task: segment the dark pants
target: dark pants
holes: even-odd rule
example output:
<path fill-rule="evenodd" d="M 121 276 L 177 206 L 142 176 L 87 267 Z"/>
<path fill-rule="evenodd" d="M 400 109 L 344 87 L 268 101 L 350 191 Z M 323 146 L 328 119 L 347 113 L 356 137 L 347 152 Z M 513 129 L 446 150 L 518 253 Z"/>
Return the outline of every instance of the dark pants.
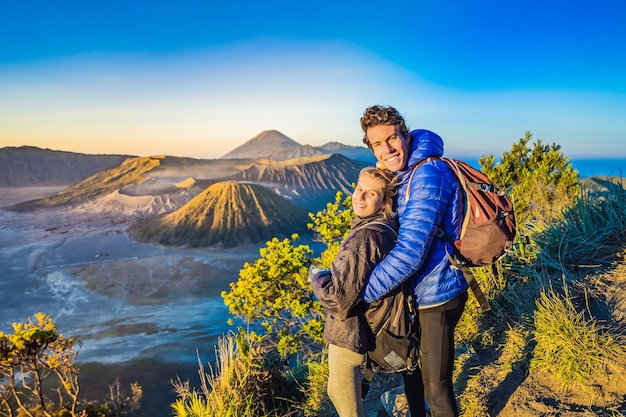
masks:
<path fill-rule="evenodd" d="M 421 332 L 420 337 L 421 367 L 410 374 L 403 373 L 402 375 L 411 417 L 425 417 L 425 410 L 424 397 L 428 403 L 432 417 L 458 417 L 458 411 L 453 390 L 452 376 L 454 363 L 454 330 L 460 318 L 467 300 L 467 293 L 436 307 L 419 310 L 418 315 L 419 327 Z"/>

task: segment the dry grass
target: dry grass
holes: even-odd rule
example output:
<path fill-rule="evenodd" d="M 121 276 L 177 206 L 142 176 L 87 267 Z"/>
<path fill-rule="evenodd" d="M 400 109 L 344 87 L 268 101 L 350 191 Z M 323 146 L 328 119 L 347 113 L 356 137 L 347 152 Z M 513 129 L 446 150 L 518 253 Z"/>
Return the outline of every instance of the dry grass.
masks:
<path fill-rule="evenodd" d="M 549 222 L 536 227 L 534 238 L 541 250 L 541 262 L 557 270 L 562 270 L 568 273 L 579 273 L 583 269 L 605 267 L 613 264 L 616 260 L 616 254 L 622 253 L 626 245 L 626 190 L 616 183 L 608 183 L 608 191 L 600 193 L 583 191 L 573 206 L 563 211 L 562 215 L 553 219 Z"/>
<path fill-rule="evenodd" d="M 537 343 L 531 367 L 536 368 L 547 368 L 552 370 L 564 388 L 576 385 L 584 388 L 594 384 L 606 382 L 608 376 L 619 370 L 615 364 L 626 364 L 626 350 L 623 338 L 619 335 L 612 334 L 598 327 L 596 321 L 592 318 L 588 318 L 585 311 L 577 311 L 571 298 L 567 292 L 563 296 L 549 289 L 541 297 L 537 304 L 537 310 L 535 314 L 535 326 L 534 337 Z"/>
<path fill-rule="evenodd" d="M 251 359 L 253 355 L 244 355 L 231 334 L 219 339 L 216 351 L 216 370 L 210 368 L 207 374 L 201 362 L 199 366 L 199 373 L 201 384 L 201 391 L 190 388 L 189 382 L 173 381 L 174 388 L 179 398 L 172 405 L 175 417 L 236 417 L 246 415 L 254 416 L 255 407 L 255 399 L 247 386 L 251 376 L 252 366 Z"/>

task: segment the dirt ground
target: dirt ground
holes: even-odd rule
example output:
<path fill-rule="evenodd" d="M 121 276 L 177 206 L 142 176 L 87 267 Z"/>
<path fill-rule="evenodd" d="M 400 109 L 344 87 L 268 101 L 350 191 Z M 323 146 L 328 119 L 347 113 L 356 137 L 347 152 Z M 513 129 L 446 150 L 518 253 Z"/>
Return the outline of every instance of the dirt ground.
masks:
<path fill-rule="evenodd" d="M 616 372 L 586 387 L 574 387 L 564 390 L 550 372 L 534 369 L 525 373 L 521 373 L 503 386 L 503 391 L 511 394 L 501 396 L 507 400 L 500 405 L 496 400 L 492 417 L 530 417 L 549 416 L 562 417 L 621 416 L 626 415 L 626 364 L 615 364 Z M 590 304 L 599 303 L 608 311 L 606 321 L 599 320 L 600 324 L 609 328 L 612 334 L 624 342 L 626 309 L 626 264 L 622 262 L 614 270 L 598 277 L 594 284 L 596 301 L 591 299 Z M 498 398 L 495 394 L 492 398 Z"/>

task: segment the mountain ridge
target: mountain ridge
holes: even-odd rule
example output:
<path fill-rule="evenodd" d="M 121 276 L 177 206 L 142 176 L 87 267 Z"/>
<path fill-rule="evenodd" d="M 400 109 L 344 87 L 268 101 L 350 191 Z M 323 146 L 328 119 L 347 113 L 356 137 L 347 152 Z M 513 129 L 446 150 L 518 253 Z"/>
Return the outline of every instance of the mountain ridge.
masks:
<path fill-rule="evenodd" d="M 120 164 L 97 172 L 52 195 L 35 200 L 18 203 L 7 209 L 22 212 L 62 207 L 66 210 L 117 217 L 130 225 L 128 229 L 137 239 L 169 245 L 207 246 L 216 245 L 231 247 L 241 243 L 254 243 L 277 236 L 288 236 L 295 232 L 307 232 L 308 213 L 323 209 L 329 201 L 333 201 L 338 190 L 349 195 L 360 170 L 369 163 L 345 156 L 341 151 L 350 151 L 354 148 L 337 143 L 330 143 L 322 150 L 306 145 L 301 145 L 277 131 L 265 131 L 229 154 L 237 158 L 223 158 L 208 160 L 163 155 L 125 158 Z"/>
<path fill-rule="evenodd" d="M 99 172 L 53 195 L 36 200 L 16 204 L 12 209 L 16 211 L 30 211 L 41 208 L 54 207 L 74 203 L 79 203 L 120 189 L 143 180 L 145 173 L 160 165 L 161 158 L 140 157 L 138 158 L 128 158 L 116 167 L 110 168 Z"/>
<path fill-rule="evenodd" d="M 312 212 L 322 209 L 328 201 L 332 200 L 335 193 L 340 191 L 346 194 L 352 193 L 352 184 L 356 182 L 359 173 L 367 164 L 363 162 L 349 159 L 339 154 L 331 154 L 311 158 L 291 160 L 276 164 L 253 163 L 250 167 L 236 174 L 229 176 L 228 179 L 241 182 L 258 183 L 270 188 L 277 194 L 301 206 L 308 207 Z"/>
<path fill-rule="evenodd" d="M 75 184 L 101 171 L 118 166 L 126 159 L 138 157 L 134 155 L 102 154 L 88 154 L 40 148 L 34 146 L 0 147 L 0 187 L 21 187 L 63 185 Z M 203 161 L 221 161 L 226 164 L 236 160 L 245 165 L 261 159 L 267 159 L 279 161 L 301 158 L 337 154 L 341 154 L 348 158 L 374 165 L 376 161 L 372 153 L 366 147 L 345 145 L 338 142 L 329 142 L 319 147 L 303 145 L 275 130 L 266 130 L 219 158 L 215 159 L 197 159 L 185 157 L 151 156 L 153 158 L 161 158 L 164 166 L 174 166 L 178 168 L 201 163 Z"/>
<path fill-rule="evenodd" d="M 276 130 L 266 130 L 258 134 L 241 145 L 220 157 L 220 159 L 256 159 L 265 158 L 279 160 L 287 160 L 301 157 L 314 156 L 339 153 L 349 158 L 375 164 L 375 158 L 369 149 L 363 146 L 351 146 L 335 142 L 329 142 L 324 145 L 317 147 L 309 145 L 303 145 Z"/>
<path fill-rule="evenodd" d="M 63 185 L 72 184 L 101 171 L 118 165 L 131 156 L 127 155 L 106 154 L 96 155 L 46 149 L 30 146 L 0 148 L 0 187 L 40 186 L 45 185 Z"/>

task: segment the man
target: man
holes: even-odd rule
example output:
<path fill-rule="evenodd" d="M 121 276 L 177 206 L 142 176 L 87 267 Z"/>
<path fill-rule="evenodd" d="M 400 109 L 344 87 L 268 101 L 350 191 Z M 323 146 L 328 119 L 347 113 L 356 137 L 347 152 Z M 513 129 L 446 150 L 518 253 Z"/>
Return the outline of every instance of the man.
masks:
<path fill-rule="evenodd" d="M 398 240 L 391 252 L 374 268 L 361 294 L 366 303 L 377 300 L 406 280 L 410 280 L 414 290 L 418 313 L 417 318 L 420 330 L 421 369 L 402 375 L 412 417 L 422 417 L 426 415 L 424 401 L 425 396 L 433 417 L 457 417 L 458 413 L 452 383 L 454 356 L 454 330 L 464 309 L 468 286 L 461 271 L 452 268 L 446 252 L 452 253 L 452 248 L 438 234 L 439 228 L 451 236 L 459 236 L 462 224 L 464 205 L 462 189 L 455 175 L 444 162 L 437 159 L 428 160 L 413 171 L 414 165 L 424 159 L 443 156 L 443 141 L 437 134 L 426 130 L 416 130 L 409 132 L 404 119 L 394 107 L 376 105 L 366 109 L 361 119 L 361 126 L 364 132 L 364 143 L 368 145 L 378 160 L 378 165 L 395 172 L 400 182 L 397 197 L 397 209 L 400 226 Z"/>

